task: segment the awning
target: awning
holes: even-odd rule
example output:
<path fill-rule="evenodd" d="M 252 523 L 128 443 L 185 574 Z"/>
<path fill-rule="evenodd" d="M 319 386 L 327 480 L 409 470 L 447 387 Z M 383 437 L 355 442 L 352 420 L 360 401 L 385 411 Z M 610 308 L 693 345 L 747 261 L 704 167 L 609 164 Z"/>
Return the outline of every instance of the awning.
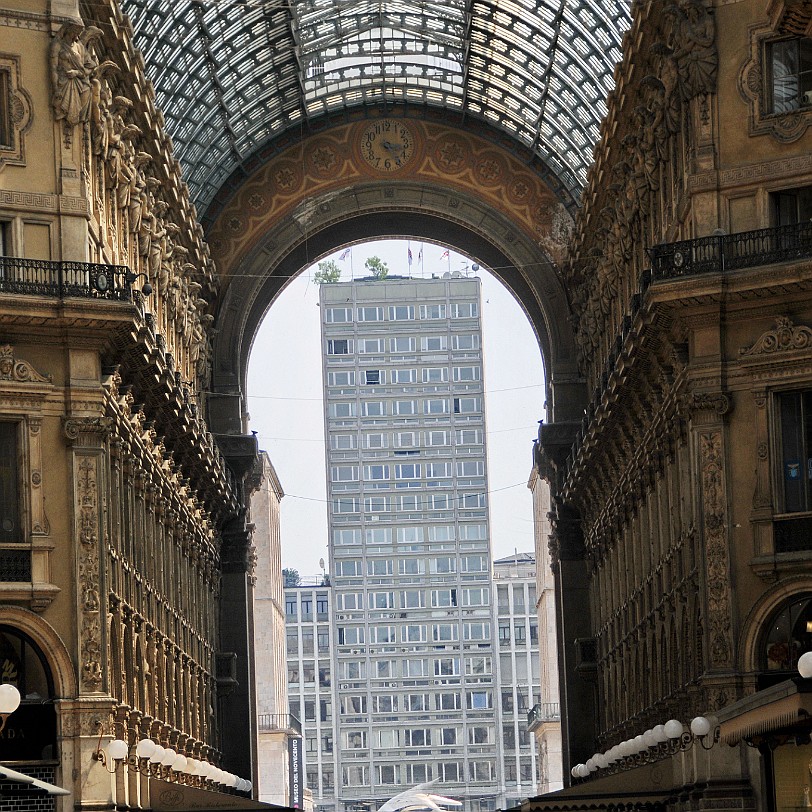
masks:
<path fill-rule="evenodd" d="M 756 693 L 728 706 L 719 712 L 721 741 L 731 745 L 763 735 L 784 732 L 788 734 L 812 730 L 812 686 L 808 680 L 798 679 L 790 679 Z"/>
<path fill-rule="evenodd" d="M 150 782 L 150 799 L 153 812 L 210 812 L 229 810 L 274 810 L 288 812 L 302 812 L 285 807 L 260 802 L 238 795 L 211 791 L 181 784 L 168 782 L 153 778 Z"/>
<path fill-rule="evenodd" d="M 70 795 L 70 791 L 60 787 L 0 765 L 0 777 L 19 783 L 31 785 L 36 788 L 45 791 L 51 795 Z"/>

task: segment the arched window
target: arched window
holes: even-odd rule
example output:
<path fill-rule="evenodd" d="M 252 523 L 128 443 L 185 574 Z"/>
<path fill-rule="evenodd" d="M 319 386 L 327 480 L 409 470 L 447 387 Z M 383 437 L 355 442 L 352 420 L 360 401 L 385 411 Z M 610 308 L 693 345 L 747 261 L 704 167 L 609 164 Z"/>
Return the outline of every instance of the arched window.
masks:
<path fill-rule="evenodd" d="M 760 665 L 762 676 L 760 688 L 797 674 L 797 659 L 805 652 L 812 650 L 812 594 L 805 593 L 793 598 L 782 606 L 772 617 L 765 630 L 761 652 Z"/>
<path fill-rule="evenodd" d="M 13 684 L 21 693 L 21 703 L 19 708 L 9 716 L 0 743 L 0 762 L 53 760 L 58 757 L 56 745 L 56 715 L 53 701 L 54 695 L 53 677 L 43 652 L 29 636 L 11 626 L 0 624 L 0 683 Z"/>

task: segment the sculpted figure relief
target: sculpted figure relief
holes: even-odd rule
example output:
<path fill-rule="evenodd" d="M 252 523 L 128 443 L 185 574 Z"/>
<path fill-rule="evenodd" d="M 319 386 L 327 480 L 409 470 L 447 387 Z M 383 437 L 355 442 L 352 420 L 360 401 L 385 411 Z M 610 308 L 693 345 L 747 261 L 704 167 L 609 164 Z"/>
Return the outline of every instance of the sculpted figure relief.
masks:
<path fill-rule="evenodd" d="M 51 42 L 49 58 L 52 84 L 52 101 L 56 118 L 71 126 L 88 121 L 92 97 L 92 80 L 98 64 L 85 43 L 88 38 L 92 40 L 98 30 L 93 28 L 86 30 L 81 20 L 71 20 L 63 24 Z"/>
<path fill-rule="evenodd" d="M 715 92 L 718 57 L 715 42 L 715 20 L 700 0 L 682 0 L 665 10 L 667 15 L 674 17 L 673 42 L 674 56 L 678 71 L 680 91 L 683 99 L 688 100 L 702 94 Z"/>

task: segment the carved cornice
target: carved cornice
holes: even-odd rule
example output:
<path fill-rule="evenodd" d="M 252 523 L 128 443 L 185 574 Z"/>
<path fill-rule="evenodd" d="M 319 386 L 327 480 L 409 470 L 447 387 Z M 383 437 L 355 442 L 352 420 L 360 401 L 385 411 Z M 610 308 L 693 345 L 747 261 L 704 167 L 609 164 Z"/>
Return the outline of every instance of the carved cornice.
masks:
<path fill-rule="evenodd" d="M 769 355 L 800 350 L 809 350 L 812 346 L 812 329 L 803 325 L 796 326 L 788 316 L 781 316 L 776 319 L 776 327 L 763 333 L 751 347 L 740 348 L 740 356 L 745 359 L 757 356 Z"/>

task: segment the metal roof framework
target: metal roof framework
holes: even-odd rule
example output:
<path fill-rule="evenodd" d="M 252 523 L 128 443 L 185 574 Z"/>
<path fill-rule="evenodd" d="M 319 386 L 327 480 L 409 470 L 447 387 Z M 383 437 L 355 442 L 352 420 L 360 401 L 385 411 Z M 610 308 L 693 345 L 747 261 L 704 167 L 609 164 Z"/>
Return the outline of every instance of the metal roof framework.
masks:
<path fill-rule="evenodd" d="M 540 158 L 572 196 L 578 199 L 591 160 L 622 39 L 630 21 L 628 0 L 122 0 L 123 9 L 130 17 L 173 142 L 196 205 L 203 212 L 232 173 L 258 149 L 291 128 L 300 129 L 321 118 L 365 105 L 400 104 L 443 109 L 486 122 Z"/>

